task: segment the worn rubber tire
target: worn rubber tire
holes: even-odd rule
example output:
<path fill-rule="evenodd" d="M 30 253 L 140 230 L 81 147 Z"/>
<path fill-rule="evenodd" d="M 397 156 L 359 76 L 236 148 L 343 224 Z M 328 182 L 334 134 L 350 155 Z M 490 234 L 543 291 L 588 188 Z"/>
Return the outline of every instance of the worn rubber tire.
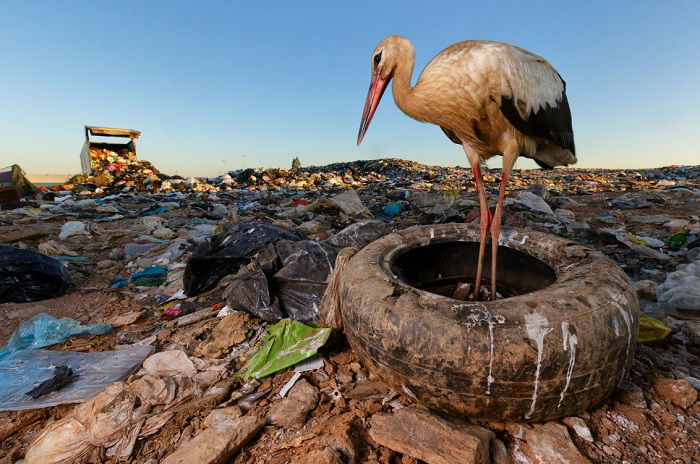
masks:
<path fill-rule="evenodd" d="M 384 382 L 430 408 L 447 413 L 500 421 L 543 421 L 568 416 L 595 405 L 612 393 L 631 367 L 639 319 L 639 302 L 625 273 L 609 259 L 600 253 L 566 239 L 531 230 L 503 228 L 499 244 L 530 254 L 549 265 L 556 275 L 556 281 L 546 288 L 522 295 L 491 302 L 465 302 L 419 290 L 398 279 L 392 272 L 392 259 L 409 249 L 443 241 L 479 241 L 479 229 L 464 223 L 414 227 L 385 236 L 362 249 L 349 261 L 340 280 L 339 293 L 345 334 L 354 350 Z"/>

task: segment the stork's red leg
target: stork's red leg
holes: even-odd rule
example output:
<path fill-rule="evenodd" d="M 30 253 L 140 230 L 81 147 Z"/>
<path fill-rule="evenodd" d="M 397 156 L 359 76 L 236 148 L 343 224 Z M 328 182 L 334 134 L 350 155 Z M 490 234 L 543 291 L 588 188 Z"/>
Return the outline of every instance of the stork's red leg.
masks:
<path fill-rule="evenodd" d="M 477 266 L 477 270 L 473 295 L 474 300 L 478 299 L 482 274 L 487 232 L 490 226 L 490 211 L 489 211 L 481 173 L 479 163 L 477 162 L 471 164 L 474 173 L 476 188 L 480 205 L 480 241 L 478 261 Z"/>
<path fill-rule="evenodd" d="M 500 185 L 496 208 L 494 213 L 493 220 L 490 225 L 491 235 L 492 256 L 491 257 L 491 299 L 494 300 L 496 299 L 497 252 L 501 228 L 503 203 L 505 191 L 509 174 L 509 170 L 504 168 Z"/>

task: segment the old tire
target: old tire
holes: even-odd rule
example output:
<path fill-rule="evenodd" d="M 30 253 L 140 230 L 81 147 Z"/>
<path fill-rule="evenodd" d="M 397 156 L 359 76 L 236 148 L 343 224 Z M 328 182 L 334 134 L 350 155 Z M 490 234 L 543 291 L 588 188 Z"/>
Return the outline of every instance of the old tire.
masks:
<path fill-rule="evenodd" d="M 504 228 L 501 234 L 500 245 L 536 258 L 551 269 L 553 278 L 548 286 L 525 294 L 491 302 L 464 302 L 415 288 L 396 276 L 396 262 L 409 251 L 440 244 L 478 242 L 479 229 L 462 223 L 414 227 L 385 236 L 362 249 L 349 261 L 340 280 L 339 293 L 345 333 L 354 350 L 384 382 L 430 408 L 447 413 L 500 421 L 542 421 L 568 416 L 597 404 L 610 394 L 624 377 L 631 366 L 638 326 L 639 302 L 629 280 L 622 270 L 602 254 L 566 239 L 535 231 Z M 530 267 L 511 266 L 510 279 L 526 275 Z M 444 272 L 439 262 L 434 270 L 422 269 L 420 274 Z M 446 254 L 440 262 L 454 259 Z"/>

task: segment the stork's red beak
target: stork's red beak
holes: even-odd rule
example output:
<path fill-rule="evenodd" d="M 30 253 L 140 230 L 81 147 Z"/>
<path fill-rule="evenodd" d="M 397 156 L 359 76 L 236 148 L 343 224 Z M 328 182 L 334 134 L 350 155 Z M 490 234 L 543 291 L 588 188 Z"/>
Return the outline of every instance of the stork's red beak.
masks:
<path fill-rule="evenodd" d="M 357 145 L 360 145 L 367 130 L 381 98 L 385 90 L 390 79 L 382 79 L 378 74 L 372 78 L 365 104 L 357 141 Z"/>

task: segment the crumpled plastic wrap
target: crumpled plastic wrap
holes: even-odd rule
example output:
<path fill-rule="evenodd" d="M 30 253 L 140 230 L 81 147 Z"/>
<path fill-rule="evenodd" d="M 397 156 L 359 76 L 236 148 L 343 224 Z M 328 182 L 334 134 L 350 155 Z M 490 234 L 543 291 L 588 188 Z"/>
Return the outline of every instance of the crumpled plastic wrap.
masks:
<path fill-rule="evenodd" d="M 269 244 L 281 239 L 292 240 L 305 240 L 305 236 L 299 232 L 273 223 L 261 222 L 252 220 L 239 223 L 227 224 L 223 231 L 203 243 L 195 250 L 186 267 L 184 277 L 184 291 L 189 296 L 196 295 L 214 286 L 220 279 L 229 274 L 236 273 L 241 265 L 247 264 L 255 253 L 262 250 Z"/>
<path fill-rule="evenodd" d="M 50 346 L 61 342 L 74 335 L 88 334 L 101 335 L 111 332 L 112 326 L 105 324 L 97 324 L 83 325 L 71 318 L 62 318 L 58 319 L 44 313 L 40 313 L 25 321 L 21 322 L 19 327 L 11 336 L 7 343 L 0 351 L 0 360 L 13 352 L 28 349 L 35 349 Z"/>

